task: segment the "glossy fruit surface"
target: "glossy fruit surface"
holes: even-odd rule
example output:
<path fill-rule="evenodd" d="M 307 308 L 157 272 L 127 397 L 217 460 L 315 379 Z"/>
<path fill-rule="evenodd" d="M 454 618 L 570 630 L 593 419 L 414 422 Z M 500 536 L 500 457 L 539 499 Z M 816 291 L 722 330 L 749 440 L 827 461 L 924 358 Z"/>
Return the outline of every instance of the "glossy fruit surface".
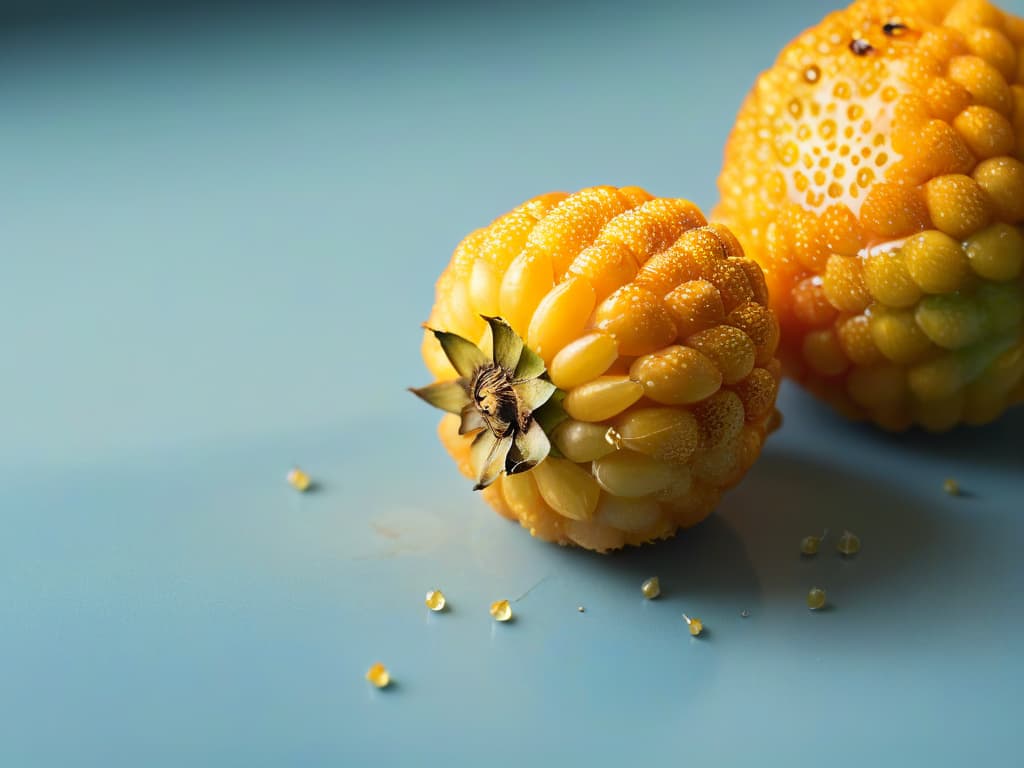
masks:
<path fill-rule="evenodd" d="M 962 422 L 986 423 L 1024 397 L 1024 21 L 980 0 L 863 0 L 829 16 L 789 44 L 747 97 L 727 146 L 716 214 L 736 233 L 747 253 L 763 267 L 783 332 L 782 357 L 785 371 L 853 418 L 867 418 L 892 431 L 916 424 L 938 432 Z"/>

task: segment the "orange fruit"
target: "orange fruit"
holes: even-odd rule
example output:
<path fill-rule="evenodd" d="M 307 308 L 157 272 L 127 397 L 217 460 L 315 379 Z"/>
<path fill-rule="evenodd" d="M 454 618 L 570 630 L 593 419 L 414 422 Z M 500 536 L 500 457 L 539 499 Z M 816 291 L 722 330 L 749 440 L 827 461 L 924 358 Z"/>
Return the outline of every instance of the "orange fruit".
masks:
<path fill-rule="evenodd" d="M 462 240 L 440 280 L 421 350 L 435 383 L 412 391 L 446 413 L 439 426 L 440 438 L 462 471 L 500 515 L 516 520 L 541 539 L 603 552 L 666 537 L 707 517 L 725 489 L 738 482 L 759 454 L 765 436 L 774 422 L 780 366 L 775 356 L 779 332 L 759 267 L 746 258 L 728 229 L 708 222 L 688 200 L 656 199 L 637 187 L 603 187 L 535 197 Z"/>
<path fill-rule="evenodd" d="M 749 256 L 764 268 L 773 306 L 782 326 L 781 356 L 785 372 L 853 418 L 869 419 L 887 429 L 900 430 L 916 424 L 937 432 L 963 422 L 984 424 L 1024 397 L 1024 21 L 980 0 L 862 0 L 829 16 L 788 45 L 746 98 L 727 144 L 716 215 L 735 232 Z"/>

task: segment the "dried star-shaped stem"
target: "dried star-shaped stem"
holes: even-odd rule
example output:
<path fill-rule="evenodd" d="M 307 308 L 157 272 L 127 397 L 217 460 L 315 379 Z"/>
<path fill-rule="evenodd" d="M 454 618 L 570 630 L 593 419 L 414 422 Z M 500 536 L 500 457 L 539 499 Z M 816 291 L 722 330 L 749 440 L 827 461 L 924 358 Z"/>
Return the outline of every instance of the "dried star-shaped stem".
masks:
<path fill-rule="evenodd" d="M 530 470 L 550 454 L 551 446 L 547 433 L 565 416 L 560 405 L 563 395 L 547 377 L 543 360 L 527 347 L 507 322 L 497 317 L 484 317 L 491 330 L 493 353 L 489 356 L 475 344 L 454 333 L 431 329 L 460 378 L 411 389 L 414 394 L 433 406 L 461 417 L 459 433 L 465 435 L 476 433 L 471 448 L 471 461 L 477 473 L 476 490 L 487 487 L 504 472 L 510 475 Z"/>

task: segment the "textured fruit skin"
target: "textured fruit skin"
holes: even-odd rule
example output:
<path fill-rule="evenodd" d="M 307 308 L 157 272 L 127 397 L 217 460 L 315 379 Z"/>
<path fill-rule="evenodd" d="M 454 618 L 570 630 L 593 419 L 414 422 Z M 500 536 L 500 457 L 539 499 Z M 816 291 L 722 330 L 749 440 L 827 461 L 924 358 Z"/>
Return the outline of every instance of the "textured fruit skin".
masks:
<path fill-rule="evenodd" d="M 436 299 L 427 327 L 459 334 L 489 350 L 491 331 L 481 315 L 502 316 L 545 361 L 551 379 L 566 395 L 563 406 L 569 417 L 549 435 L 558 453 L 521 475 L 503 475 L 481 492 L 493 509 L 545 540 L 603 552 L 667 537 L 704 519 L 715 508 L 723 491 L 738 482 L 756 459 L 773 420 L 781 366 L 775 355 L 780 333 L 759 267 L 744 256 L 737 240 L 721 225 L 710 225 L 692 202 L 655 198 L 639 188 L 594 187 L 570 195 L 556 193 L 535 197 L 462 240 L 436 286 Z M 458 435 L 459 416 L 446 413 L 439 425 L 439 437 L 465 476 L 474 478 L 469 435 Z M 433 333 L 426 332 L 422 348 L 424 360 L 437 382 L 457 377 Z"/>
<path fill-rule="evenodd" d="M 763 267 L 783 336 L 780 354 L 786 372 L 852 418 L 868 419 L 893 432 L 917 425 L 932 431 L 991 421 L 1024 396 L 1024 21 L 982 0 L 863 0 L 829 16 L 785 47 L 772 69 L 762 74 L 743 105 L 727 145 L 719 185 L 721 200 L 715 214 L 736 233 L 747 253 Z"/>

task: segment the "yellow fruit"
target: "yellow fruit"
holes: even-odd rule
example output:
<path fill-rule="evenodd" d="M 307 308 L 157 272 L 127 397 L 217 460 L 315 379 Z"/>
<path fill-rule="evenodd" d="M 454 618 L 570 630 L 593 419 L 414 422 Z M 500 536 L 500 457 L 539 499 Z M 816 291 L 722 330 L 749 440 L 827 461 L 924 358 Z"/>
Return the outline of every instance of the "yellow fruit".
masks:
<path fill-rule="evenodd" d="M 553 194 L 531 200 L 463 240 L 439 281 L 421 351 L 435 383 L 412 391 L 445 412 L 438 434 L 458 466 L 499 514 L 517 521 L 539 539 L 603 551 L 665 538 L 708 517 L 725 489 L 737 482 L 754 462 L 778 414 L 774 407 L 781 367 L 775 356 L 780 331 L 759 266 L 745 258 L 738 242 L 724 226 L 709 223 L 688 200 L 655 199 L 639 188 L 597 187 L 571 195 Z"/>
<path fill-rule="evenodd" d="M 746 98 L 728 142 L 719 183 L 721 201 L 714 214 L 736 234 L 748 255 L 762 267 L 781 328 L 785 372 L 853 418 L 870 419 L 886 430 L 903 430 L 915 424 L 936 432 L 963 422 L 984 424 L 1024 399 L 1024 372 L 998 361 L 1024 342 L 1024 323 L 1017 319 L 1024 297 L 1024 21 L 982 0 L 857 0 L 846 9 L 831 14 L 788 45 Z"/>

